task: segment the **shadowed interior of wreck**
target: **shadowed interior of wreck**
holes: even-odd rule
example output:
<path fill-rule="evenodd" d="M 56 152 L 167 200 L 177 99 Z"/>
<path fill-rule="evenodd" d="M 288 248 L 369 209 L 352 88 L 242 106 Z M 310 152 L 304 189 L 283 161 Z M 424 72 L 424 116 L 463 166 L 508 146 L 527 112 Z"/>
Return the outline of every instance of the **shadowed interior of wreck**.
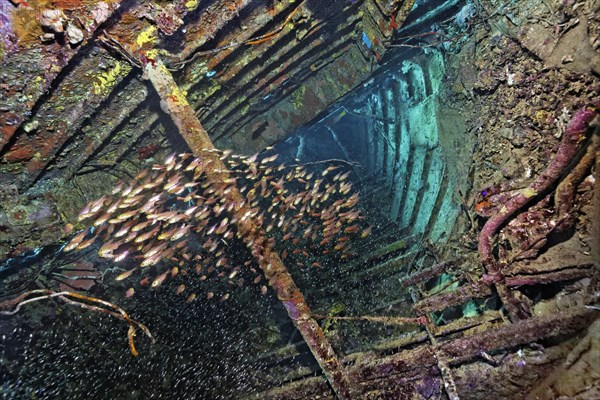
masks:
<path fill-rule="evenodd" d="M 600 217 L 599 155 L 600 28 L 597 3 L 552 1 L 277 0 L 161 1 L 0 0 L 0 367 L 1 393 L 5 398 L 376 399 L 593 398 L 600 395 L 598 319 Z M 161 209 L 143 210 L 149 197 L 158 193 Z"/>

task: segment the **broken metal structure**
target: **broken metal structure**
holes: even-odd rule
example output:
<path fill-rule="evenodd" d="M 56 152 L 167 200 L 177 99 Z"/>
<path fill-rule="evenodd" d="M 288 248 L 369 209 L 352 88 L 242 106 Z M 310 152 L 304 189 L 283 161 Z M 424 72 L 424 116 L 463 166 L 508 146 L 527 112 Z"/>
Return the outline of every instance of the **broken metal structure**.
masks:
<path fill-rule="evenodd" d="M 4 43 L 3 71 L 18 71 L 19 80 L 4 72 L 0 116 L 0 207 L 0 258 L 14 257 L 68 237 L 62 226 L 76 221 L 77 212 L 87 201 L 105 194 L 116 180 L 135 174 L 150 157 L 177 149 L 215 158 L 204 150 L 214 147 L 248 155 L 274 144 L 298 158 L 319 152 L 317 143 L 328 139 L 342 158 L 362 164 L 363 195 L 385 224 L 344 268 L 325 271 L 321 286 L 312 288 L 306 275 L 289 273 L 278 255 L 271 252 L 261 267 L 292 321 L 280 319 L 278 325 L 289 336 L 253 360 L 265 368 L 255 371 L 253 393 L 237 394 L 266 399 L 323 398 L 484 398 L 486 393 L 513 396 L 544 393 L 560 380 L 553 371 L 574 375 L 586 358 L 578 358 L 577 343 L 562 345 L 569 337 L 583 336 L 582 342 L 594 342 L 593 322 L 599 315 L 588 294 L 598 281 L 598 258 L 574 239 L 535 258 L 516 261 L 494 274 L 482 275 L 478 257 L 447 249 L 460 231 L 476 230 L 465 199 L 477 162 L 471 157 L 476 144 L 464 111 L 441 104 L 448 75 L 455 72 L 463 78 L 457 93 L 473 96 L 486 92 L 469 86 L 468 67 L 455 68 L 435 45 L 448 39 L 428 28 L 457 18 L 469 19 L 471 2 L 397 1 L 310 1 L 247 0 L 147 2 L 132 1 L 64 2 L 61 13 L 51 14 L 69 34 L 55 31 L 52 24 L 27 23 L 27 19 L 55 6 L 51 1 L 18 6 L 3 0 L 3 11 L 15 7 L 13 36 Z M 426 326 L 325 328 L 335 323 L 336 313 L 367 316 L 380 315 L 427 316 Z M 515 378 L 523 385 L 500 393 L 496 387 L 476 381 L 483 370 L 499 382 Z M 343 135 L 352 124 L 365 132 L 357 149 Z M 251 221 L 239 230 L 257 231 Z M 315 313 L 324 314 L 325 324 L 319 324 Z M 427 42 L 410 42 L 415 37 L 427 37 Z M 542 297 L 533 292 L 551 286 Z M 300 128 L 313 132 L 313 136 L 299 134 Z M 466 33 L 459 32 L 453 40 L 459 42 Z M 586 137 L 598 134 L 585 127 Z M 543 312 L 554 305 L 559 312 Z M 595 196 L 598 205 L 599 192 L 596 180 Z M 304 360 L 309 353 L 317 362 Z"/>

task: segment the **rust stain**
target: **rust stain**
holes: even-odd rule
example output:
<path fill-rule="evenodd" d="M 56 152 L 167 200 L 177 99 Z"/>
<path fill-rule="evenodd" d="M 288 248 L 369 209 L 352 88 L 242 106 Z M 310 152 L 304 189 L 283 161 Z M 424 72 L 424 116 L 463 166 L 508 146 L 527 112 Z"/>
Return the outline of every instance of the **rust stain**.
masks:
<path fill-rule="evenodd" d="M 17 162 L 28 161 L 33 157 L 35 153 L 31 147 L 20 147 L 22 148 L 17 148 L 6 153 L 5 158 L 6 162 Z"/>

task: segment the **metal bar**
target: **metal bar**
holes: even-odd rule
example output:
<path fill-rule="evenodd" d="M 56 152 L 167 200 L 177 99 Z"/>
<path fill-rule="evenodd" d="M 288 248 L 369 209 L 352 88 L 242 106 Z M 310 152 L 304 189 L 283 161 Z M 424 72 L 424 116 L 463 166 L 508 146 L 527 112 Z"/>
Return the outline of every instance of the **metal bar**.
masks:
<path fill-rule="evenodd" d="M 237 219 L 237 225 L 243 241 L 252 248 L 252 252 L 265 275 L 271 288 L 276 292 L 278 298 L 283 304 L 294 324 L 303 337 L 337 395 L 341 399 L 351 399 L 351 386 L 337 356 L 317 322 L 311 316 L 311 311 L 303 295 L 295 284 L 292 277 L 279 256 L 273 249 L 271 243 L 254 218 L 242 218 L 249 210 L 247 204 L 236 210 L 232 209 L 232 216 Z M 182 136 L 194 154 L 212 162 L 214 170 L 207 173 L 207 181 L 212 182 L 221 182 L 229 177 L 228 169 L 216 153 L 209 151 L 214 149 L 214 145 L 186 99 L 184 94 L 174 80 L 172 75 L 158 57 L 150 60 L 146 57 L 140 57 L 145 60 L 144 73 L 148 78 L 166 106 L 167 110 Z M 244 199 L 241 193 L 235 189 L 226 194 L 228 202 L 240 204 Z"/>

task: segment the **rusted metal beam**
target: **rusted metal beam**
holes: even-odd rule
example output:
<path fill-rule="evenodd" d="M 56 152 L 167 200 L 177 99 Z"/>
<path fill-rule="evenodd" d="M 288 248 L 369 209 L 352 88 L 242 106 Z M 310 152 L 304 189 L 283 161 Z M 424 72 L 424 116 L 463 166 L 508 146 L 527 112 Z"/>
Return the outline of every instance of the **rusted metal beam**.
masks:
<path fill-rule="evenodd" d="M 494 353 L 509 349 L 514 349 L 535 341 L 576 335 L 588 326 L 599 316 L 600 312 L 582 307 L 577 307 L 547 316 L 498 325 L 490 325 L 483 331 L 477 329 L 457 338 L 438 342 L 438 354 L 448 361 L 448 368 L 454 368 L 458 365 L 480 359 L 482 353 Z M 343 360 L 354 365 L 348 369 L 349 377 L 356 385 L 361 398 L 368 398 L 373 391 L 379 391 L 381 398 L 410 398 L 412 383 L 424 377 L 433 379 L 440 374 L 434 352 L 431 344 L 424 344 L 424 333 L 415 333 L 418 342 L 423 344 L 409 350 L 403 350 L 395 354 L 382 358 L 375 356 L 373 352 L 351 354 Z M 302 380 L 278 389 L 278 399 L 294 399 L 298 389 L 310 390 L 317 387 L 315 380 Z M 393 383 L 405 386 L 408 391 L 402 396 L 390 397 L 403 388 L 398 386 L 394 387 Z M 411 340 L 404 345 L 414 345 Z"/>
<path fill-rule="evenodd" d="M 187 43 L 192 43 L 192 46 L 187 46 L 172 62 L 172 66 L 182 65 L 186 64 L 186 73 L 204 65 L 209 72 L 222 63 L 228 64 L 228 59 L 235 50 L 240 47 L 232 44 L 241 44 L 246 42 L 252 38 L 258 36 L 260 31 L 268 29 L 271 23 L 287 10 L 285 3 L 278 3 L 271 9 L 268 7 L 258 7 L 252 10 L 249 15 L 245 17 L 245 21 L 251 21 L 250 26 L 244 26 L 241 31 L 236 29 L 225 33 L 222 31 L 214 31 L 214 26 L 206 26 L 205 20 L 201 18 L 198 19 L 199 26 L 196 28 L 194 23 L 187 31 L 195 33 L 193 38 L 186 32 Z M 198 51 L 200 47 L 206 43 L 208 36 L 207 29 L 211 29 L 212 35 L 220 34 L 220 39 L 217 48 L 223 46 L 229 46 L 220 51 L 210 54 L 210 58 L 207 59 L 203 52 Z M 294 4 L 289 7 L 296 7 Z"/>
<path fill-rule="evenodd" d="M 469 361 L 479 357 L 482 351 L 489 353 L 519 346 L 533 341 L 573 335 L 584 329 L 595 319 L 599 316 L 600 312 L 582 307 L 578 307 L 544 317 L 534 318 L 500 326 L 489 329 L 484 332 L 477 331 L 457 339 L 444 341 L 439 343 L 439 352 L 448 360 L 451 366 Z M 390 375 L 405 373 L 416 368 L 434 366 L 436 362 L 430 345 L 422 345 L 417 348 L 400 352 L 382 359 L 373 359 L 366 354 L 361 357 L 357 357 L 357 362 L 349 371 L 349 377 L 355 382 L 365 382 L 375 379 L 383 378 Z"/>
<path fill-rule="evenodd" d="M 471 299 L 484 298 L 492 295 L 492 291 L 489 286 L 482 283 L 474 283 L 462 286 L 450 292 L 437 295 L 425 298 L 415 303 L 414 308 L 421 313 L 425 313 L 444 310 L 443 309 L 461 304 Z"/>
<path fill-rule="evenodd" d="M 290 115 L 289 119 L 297 126 L 308 122 L 341 97 L 340 90 L 321 90 L 315 91 L 313 86 L 304 78 L 320 69 L 317 65 L 321 59 L 334 59 L 351 49 L 353 42 L 353 33 L 351 29 L 348 34 L 327 47 L 323 44 L 319 45 L 324 47 L 320 53 L 316 51 L 312 54 L 306 54 L 301 57 L 298 65 L 288 65 L 273 78 L 269 78 L 268 84 L 262 86 L 256 85 L 247 97 L 245 102 L 229 108 L 223 119 L 231 122 L 227 125 L 215 132 L 219 139 L 237 134 L 240 128 L 255 118 L 260 111 L 271 107 L 273 105 L 268 103 L 264 106 L 255 108 L 249 108 L 247 113 L 242 112 L 245 108 L 261 102 L 264 97 L 263 92 L 267 95 L 276 92 L 275 99 L 279 100 L 293 94 L 300 86 L 296 84 L 289 85 L 284 89 L 277 92 L 278 86 L 287 80 L 299 82 L 304 81 L 306 89 L 304 95 L 311 98 L 311 102 L 306 102 L 307 107 L 301 107 L 298 112 Z M 279 131 L 279 137 L 289 130 L 284 128 Z M 329 65 L 325 63 L 320 67 Z"/>
<path fill-rule="evenodd" d="M 579 279 L 586 277 L 592 277 L 593 275 L 598 273 L 598 269 L 593 263 L 574 266 L 568 266 L 563 269 L 555 271 L 528 275 L 519 275 L 507 277 L 505 279 L 506 285 L 512 287 L 516 287 L 532 285 L 547 284 Z"/>
<path fill-rule="evenodd" d="M 268 94 L 270 86 L 277 82 L 276 86 L 284 81 L 294 72 L 302 69 L 302 61 L 308 60 L 309 64 L 319 57 L 322 53 L 344 41 L 348 40 L 347 36 L 354 32 L 354 24 L 360 19 L 351 14 L 344 25 L 334 33 L 337 41 L 330 43 L 326 43 L 323 38 L 327 31 L 325 23 L 316 27 L 302 38 L 303 45 L 300 52 L 297 47 L 299 41 L 294 33 L 282 34 L 272 43 L 268 42 L 259 46 L 256 50 L 257 54 L 254 60 L 263 60 L 268 63 L 270 59 L 273 61 L 268 64 L 257 65 L 256 69 L 248 70 L 247 66 L 248 62 L 244 59 L 233 65 L 227 70 L 227 75 L 221 78 L 221 85 L 233 79 L 239 79 L 237 88 L 245 93 L 245 97 L 249 98 L 260 95 L 264 96 Z M 213 111 L 216 113 L 229 114 L 241 105 L 228 101 L 229 96 L 223 96 L 219 102 L 215 102 Z M 272 54 L 263 51 L 260 46 L 269 47 L 278 49 Z M 302 10 L 297 12 L 305 18 L 310 18 L 309 10 Z"/>
<path fill-rule="evenodd" d="M 547 316 L 519 321 L 490 329 L 484 333 L 477 333 L 458 339 L 441 343 L 440 350 L 444 357 L 448 359 L 451 366 L 471 360 L 482 352 L 491 352 L 504 349 L 511 348 L 538 340 L 551 338 L 559 336 L 566 337 L 574 335 L 584 329 L 600 316 L 600 312 L 582 307 L 576 307 Z"/>
<path fill-rule="evenodd" d="M 249 210 L 247 204 L 237 209 L 233 208 L 232 215 L 237 221 L 238 230 L 243 241 L 251 250 L 270 285 L 287 311 L 295 326 L 301 334 L 340 399 L 351 399 L 351 386 L 337 356 L 317 322 L 312 318 L 310 308 L 281 259 L 272 247 L 272 243 L 254 218 L 243 218 Z M 150 81 L 164 103 L 165 107 L 182 136 L 194 154 L 209 161 L 214 168 L 213 172 L 208 170 L 206 174 L 208 182 L 222 182 L 230 177 L 226 166 L 215 152 L 212 142 L 186 99 L 185 95 L 178 86 L 170 73 L 157 55 L 142 51 L 142 63 L 145 75 Z M 227 194 L 227 203 L 246 204 L 241 193 L 234 189 Z"/>
<path fill-rule="evenodd" d="M 193 105 L 198 108 L 202 101 L 208 101 L 211 105 L 212 113 L 222 113 L 222 107 L 226 109 L 230 105 L 233 91 L 241 91 L 248 92 L 248 85 L 251 85 L 254 81 L 258 82 L 260 74 L 265 74 L 270 70 L 277 70 L 283 68 L 282 62 L 282 58 L 287 55 L 294 47 L 294 42 L 289 40 L 289 33 L 283 32 L 271 40 L 259 45 L 250 47 L 246 50 L 251 56 L 242 57 L 236 60 L 228 66 L 227 70 L 220 74 L 217 74 L 215 78 L 220 85 L 225 85 L 227 89 L 234 81 L 236 84 L 233 90 L 224 89 L 218 93 L 219 98 L 214 101 L 210 98 L 218 95 L 216 94 L 205 99 L 199 99 L 200 102 Z M 266 54 L 264 50 L 271 47 L 278 49 L 271 54 Z M 272 64 L 268 64 L 268 60 L 273 60 Z M 291 12 L 295 12 L 298 8 L 294 8 Z M 256 68 L 252 69 L 253 63 Z"/>

